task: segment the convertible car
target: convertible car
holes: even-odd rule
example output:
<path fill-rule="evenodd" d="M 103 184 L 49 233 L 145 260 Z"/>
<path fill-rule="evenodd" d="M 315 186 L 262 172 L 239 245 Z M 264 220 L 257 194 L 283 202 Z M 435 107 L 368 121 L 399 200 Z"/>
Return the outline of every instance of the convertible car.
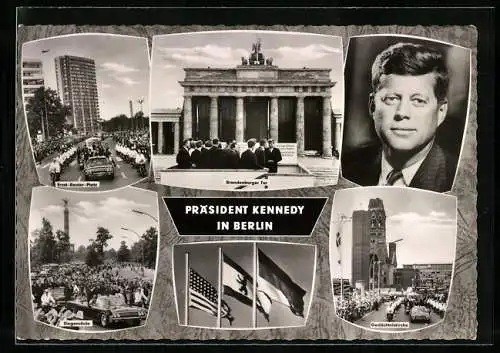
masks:
<path fill-rule="evenodd" d="M 125 303 L 122 297 L 110 295 L 111 296 L 101 296 L 96 299 L 95 303 L 88 305 L 87 301 L 74 300 L 66 302 L 66 307 L 71 310 L 76 311 L 82 311 L 85 320 L 93 320 L 94 323 L 105 328 L 117 323 L 123 323 L 129 326 L 139 326 L 142 320 L 145 320 L 147 316 L 147 310 L 139 307 L 130 306 Z"/>
<path fill-rule="evenodd" d="M 415 306 L 411 309 L 410 314 L 410 322 L 423 322 L 430 323 L 431 319 L 431 314 L 430 309 L 427 308 L 423 306 Z"/>
<path fill-rule="evenodd" d="M 107 157 L 103 156 L 95 156 L 88 159 L 84 165 L 84 172 L 85 180 L 89 180 L 96 179 L 103 177 L 107 177 L 108 178 L 113 179 L 115 175 L 115 169 L 113 163 Z"/>

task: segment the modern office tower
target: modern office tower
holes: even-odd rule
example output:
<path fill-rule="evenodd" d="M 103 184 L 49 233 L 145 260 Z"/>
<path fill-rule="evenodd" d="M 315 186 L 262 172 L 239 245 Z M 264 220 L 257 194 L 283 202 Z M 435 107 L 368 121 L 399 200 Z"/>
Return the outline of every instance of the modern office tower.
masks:
<path fill-rule="evenodd" d="M 98 123 L 99 117 L 99 107 L 97 86 L 95 60 L 88 58 L 64 55 L 55 58 L 55 63 L 58 94 L 63 104 L 71 107 L 71 115 L 73 126 L 78 132 L 87 135 L 96 133 L 99 129 Z"/>

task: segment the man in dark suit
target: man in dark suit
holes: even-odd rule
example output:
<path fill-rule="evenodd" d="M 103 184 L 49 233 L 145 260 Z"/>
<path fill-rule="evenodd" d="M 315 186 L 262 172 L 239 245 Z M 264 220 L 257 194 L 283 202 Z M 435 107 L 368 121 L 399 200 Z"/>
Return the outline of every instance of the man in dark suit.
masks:
<path fill-rule="evenodd" d="M 176 158 L 177 165 L 179 169 L 190 169 L 192 165 L 191 162 L 191 158 L 189 152 L 190 140 L 186 138 L 183 142 L 183 146 L 180 148 Z"/>
<path fill-rule="evenodd" d="M 238 152 L 236 149 L 236 142 L 231 142 L 229 146 L 230 147 L 226 149 L 225 162 L 225 167 L 228 169 L 238 169 L 239 167 L 240 161 L 240 157 Z"/>
<path fill-rule="evenodd" d="M 278 169 L 278 164 L 282 159 L 281 153 L 279 149 L 275 147 L 274 146 L 274 140 L 270 139 L 268 141 L 268 146 L 269 146 L 265 151 L 265 164 L 268 169 L 269 167 L 269 172 L 272 173 L 277 173 Z"/>
<path fill-rule="evenodd" d="M 255 151 L 255 155 L 257 160 L 257 164 L 263 168 L 264 168 L 266 164 L 265 153 L 266 148 L 268 147 L 267 142 L 265 139 L 261 139 L 259 142 L 259 146 L 258 147 Z"/>
<path fill-rule="evenodd" d="M 191 153 L 191 161 L 194 169 L 195 168 L 200 168 L 201 155 L 202 151 L 201 153 L 202 146 L 203 144 L 201 140 L 199 140 L 195 142 L 195 148 Z"/>
<path fill-rule="evenodd" d="M 448 105 L 447 97 L 449 81 L 445 59 L 439 51 L 420 45 L 405 43 L 398 43 L 387 48 L 377 56 L 372 67 L 372 92 L 369 98 L 369 109 L 380 144 L 368 146 L 342 155 L 342 176 L 362 186 L 375 185 L 383 185 L 406 186 L 440 192 L 445 192 L 451 189 L 458 159 L 452 156 L 435 142 L 436 131 L 446 117 Z"/>
<path fill-rule="evenodd" d="M 201 148 L 200 152 L 199 166 L 196 168 L 203 169 L 208 169 L 209 167 L 209 157 L 208 152 L 212 146 L 212 144 L 211 140 L 207 140 L 202 148 Z"/>
<path fill-rule="evenodd" d="M 208 153 L 208 168 L 213 169 L 219 169 L 223 168 L 223 154 L 221 149 L 219 145 L 219 141 L 216 137 L 212 141 L 212 147 L 208 150 L 207 155 Z"/>
<path fill-rule="evenodd" d="M 251 139 L 247 141 L 247 143 L 248 149 L 241 154 L 240 161 L 240 168 L 243 169 L 262 169 L 262 167 L 257 163 L 257 159 L 254 152 L 253 153 L 253 149 L 256 143 L 255 139 Z"/>

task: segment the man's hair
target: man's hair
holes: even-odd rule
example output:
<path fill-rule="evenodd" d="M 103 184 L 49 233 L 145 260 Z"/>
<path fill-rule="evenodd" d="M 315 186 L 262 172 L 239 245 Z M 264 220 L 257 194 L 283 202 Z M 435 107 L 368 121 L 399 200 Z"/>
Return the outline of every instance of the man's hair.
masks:
<path fill-rule="evenodd" d="M 189 142 L 190 144 L 190 139 L 184 139 L 183 142 L 183 146 L 184 146 Z"/>
<path fill-rule="evenodd" d="M 213 145 L 218 145 L 219 143 L 219 142 L 218 138 L 214 138 L 212 141 Z"/>
<path fill-rule="evenodd" d="M 251 139 L 247 141 L 248 148 L 250 148 L 254 147 L 256 143 L 255 139 Z"/>
<path fill-rule="evenodd" d="M 259 145 L 263 147 L 264 147 L 267 141 L 265 140 L 267 139 L 262 139 L 259 141 Z"/>
<path fill-rule="evenodd" d="M 196 148 L 198 148 L 202 147 L 203 143 L 201 140 L 197 140 L 199 141 L 196 141 Z"/>
<path fill-rule="evenodd" d="M 236 143 L 232 142 L 230 144 L 230 148 L 232 149 L 236 148 Z"/>
<path fill-rule="evenodd" d="M 209 148 L 212 147 L 212 141 L 208 140 L 205 142 L 205 147 Z"/>
<path fill-rule="evenodd" d="M 448 92 L 449 78 L 446 63 L 442 53 L 436 49 L 422 45 L 409 43 L 397 43 L 387 48 L 378 54 L 372 66 L 372 88 L 374 93 L 378 90 L 381 76 L 391 74 L 416 76 L 431 73 L 435 74 L 434 94 L 439 102 L 445 100 Z"/>

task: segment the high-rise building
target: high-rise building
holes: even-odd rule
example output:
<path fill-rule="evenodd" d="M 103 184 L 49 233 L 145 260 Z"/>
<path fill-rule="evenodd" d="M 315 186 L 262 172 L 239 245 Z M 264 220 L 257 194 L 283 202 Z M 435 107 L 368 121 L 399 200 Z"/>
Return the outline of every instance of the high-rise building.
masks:
<path fill-rule="evenodd" d="M 352 216 L 352 275 L 351 284 L 357 286 L 358 284 L 365 287 L 368 285 L 370 260 L 369 256 L 370 250 L 370 245 L 368 236 L 369 228 L 369 213 L 365 210 L 354 210 Z"/>
<path fill-rule="evenodd" d="M 88 58 L 64 55 L 55 58 L 55 64 L 58 94 L 63 104 L 71 107 L 72 121 L 73 126 L 79 133 L 88 134 L 93 134 L 99 130 L 98 119 L 99 121 L 99 107 L 97 86 L 95 60 Z"/>
<path fill-rule="evenodd" d="M 34 97 L 35 91 L 41 87 L 44 87 L 43 65 L 41 60 L 33 59 L 26 59 L 22 61 L 22 67 L 21 74 L 22 72 L 23 101 L 25 105 L 31 97 Z"/>

